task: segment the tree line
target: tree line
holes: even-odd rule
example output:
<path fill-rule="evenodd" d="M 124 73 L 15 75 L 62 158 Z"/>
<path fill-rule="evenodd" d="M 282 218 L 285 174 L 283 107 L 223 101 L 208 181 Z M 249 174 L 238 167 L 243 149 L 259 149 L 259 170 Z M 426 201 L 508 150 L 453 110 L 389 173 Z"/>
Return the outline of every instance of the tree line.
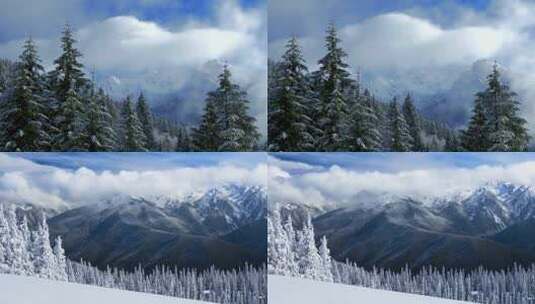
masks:
<path fill-rule="evenodd" d="M 198 271 L 194 269 L 180 269 L 163 266 L 156 266 L 152 271 L 147 272 L 140 266 L 131 272 L 109 266 L 101 270 L 84 261 L 76 262 L 66 259 L 61 237 L 56 238 L 52 248 L 45 214 L 41 215 L 40 222 L 35 225 L 35 229 L 31 229 L 26 216 L 18 213 L 15 205 L 0 204 L 0 273 L 22 275 L 125 290 L 158 294 L 168 296 L 193 299 L 228 304 L 267 304 L 267 271 L 265 266 L 257 268 L 247 265 L 240 269 L 226 270 L 219 270 L 214 267 L 203 271 Z"/>
<path fill-rule="evenodd" d="M 257 148 L 257 142 L 260 136 L 255 125 L 255 119 L 248 115 L 248 102 L 245 91 L 231 81 L 231 73 L 226 65 L 219 79 L 219 87 L 208 94 L 205 113 L 199 126 L 192 128 L 160 118 L 154 117 L 145 96 L 141 92 L 135 101 L 131 96 L 117 103 L 91 80 L 87 78 L 80 60 L 83 54 L 75 47 L 76 41 L 71 28 L 68 24 L 62 33 L 61 44 L 61 54 L 54 62 L 54 69 L 45 73 L 34 41 L 30 38 L 25 42 L 18 62 L 0 61 L 0 150 L 7 151 L 86 151 L 93 152 L 116 151 L 249 151 Z"/>
<path fill-rule="evenodd" d="M 289 39 L 280 62 L 269 62 L 269 123 L 268 127 L 269 151 L 391 151 L 397 152 L 414 151 L 526 151 L 529 139 L 525 125 L 526 121 L 518 116 L 519 103 L 516 99 L 516 94 L 500 81 L 497 67 L 489 77 L 488 90 L 476 94 L 474 116 L 466 130 L 453 130 L 445 124 L 425 118 L 415 107 L 412 96 L 408 94 L 401 101 L 397 96 L 387 103 L 379 101 L 367 88 L 363 88 L 360 82 L 360 72 L 354 80 L 349 71 L 349 66 L 344 60 L 347 55 L 340 45 L 341 41 L 333 24 L 328 28 L 325 40 L 326 55 L 318 61 L 319 70 L 310 72 L 308 69 L 296 37 Z"/>
<path fill-rule="evenodd" d="M 319 249 L 309 214 L 302 227 L 295 227 L 291 214 L 282 221 L 280 208 L 277 204 L 268 214 L 268 273 L 358 286 L 393 291 L 417 294 L 463 301 L 491 304 L 527 304 L 532 303 L 535 296 L 535 264 L 527 268 L 515 264 L 510 268 L 497 271 L 491 271 L 480 267 L 474 270 L 436 268 L 431 266 L 424 267 L 419 270 L 412 270 L 407 266 L 400 270 L 393 270 L 374 267 L 370 269 L 362 268 L 356 263 L 347 261 L 343 262 L 333 260 L 327 245 L 327 239 L 324 235 L 319 240 Z"/>

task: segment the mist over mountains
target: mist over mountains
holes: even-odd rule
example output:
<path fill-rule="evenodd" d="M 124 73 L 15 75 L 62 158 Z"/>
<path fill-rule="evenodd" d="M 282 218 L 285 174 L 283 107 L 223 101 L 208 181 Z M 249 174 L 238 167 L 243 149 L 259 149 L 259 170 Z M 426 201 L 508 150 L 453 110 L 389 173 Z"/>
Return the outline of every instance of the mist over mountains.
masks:
<path fill-rule="evenodd" d="M 515 263 L 526 265 L 535 262 L 535 240 L 532 234 L 535 223 L 535 187 L 504 182 L 493 182 L 470 190 L 456 193 L 446 196 L 431 198 L 379 195 L 367 195 L 367 199 L 342 206 L 335 206 L 313 215 L 313 224 L 318 237 L 327 236 L 333 257 L 340 261 L 353 261 L 365 267 L 375 266 L 394 269 L 399 269 L 407 265 L 411 268 L 418 269 L 430 265 L 437 267 L 472 269 L 481 266 L 491 269 L 502 269 L 510 267 Z M 299 218 L 312 207 L 291 205 L 286 210 L 290 210 L 298 225 Z"/>
<path fill-rule="evenodd" d="M 149 269 L 158 265 L 203 269 L 213 266 L 224 269 L 235 269 L 246 264 L 259 266 L 265 263 L 266 247 L 266 192 L 263 186 L 245 186 L 229 184 L 203 192 L 193 192 L 180 198 L 172 197 L 138 197 L 119 195 L 109 200 L 61 211 L 51 210 L 47 212 L 51 237 L 62 236 L 67 256 L 74 261 L 82 259 L 100 267 L 110 265 L 121 268 L 130 269 L 140 266 Z M 26 205 L 20 212 L 28 214 L 31 222 L 41 212 L 42 207 Z"/>

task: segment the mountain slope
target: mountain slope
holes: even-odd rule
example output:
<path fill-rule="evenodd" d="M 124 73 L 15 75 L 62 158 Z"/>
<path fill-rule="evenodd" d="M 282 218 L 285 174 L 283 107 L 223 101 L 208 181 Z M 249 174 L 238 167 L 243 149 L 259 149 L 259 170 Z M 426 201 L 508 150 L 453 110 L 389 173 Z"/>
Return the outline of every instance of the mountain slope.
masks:
<path fill-rule="evenodd" d="M 96 303 L 105 304 L 194 304 L 209 303 L 203 302 L 141 293 L 84 285 L 40 279 L 36 278 L 2 274 L 0 277 L 0 303 L 6 303 L 29 304 L 70 304 L 74 303 L 81 304 L 92 304 Z"/>
<path fill-rule="evenodd" d="M 265 262 L 265 215 L 266 201 L 265 190 L 261 187 L 249 187 L 229 186 L 218 189 L 213 189 L 205 193 L 189 195 L 181 199 L 158 198 L 153 200 L 144 198 L 120 197 L 113 200 L 73 209 L 53 217 L 48 220 L 52 236 L 62 235 L 67 255 L 73 260 L 84 259 L 100 267 L 111 265 L 129 269 L 141 265 L 148 268 L 161 264 L 183 267 L 207 268 L 212 265 L 225 269 L 239 267 L 246 263 L 259 265 Z"/>
<path fill-rule="evenodd" d="M 464 302 L 411 294 L 365 288 L 348 285 L 328 283 L 288 277 L 269 275 L 268 293 L 269 303 L 276 304 L 284 304 L 305 303 L 309 304 L 340 303 L 372 303 L 389 304 L 393 303 L 400 304 L 459 304 L 463 303 L 467 304 L 470 302 Z"/>
<path fill-rule="evenodd" d="M 356 202 L 350 207 L 342 207 L 314 218 L 313 222 L 317 237 L 326 235 L 334 258 L 340 261 L 348 259 L 366 267 L 378 266 L 398 269 L 408 264 L 415 269 L 428 265 L 450 268 L 462 267 L 470 269 L 482 265 L 490 269 L 503 269 L 516 263 L 526 265 L 535 262 L 535 237 L 532 232 L 535 225 L 535 191 L 530 187 L 505 183 L 489 183 L 477 189 L 445 197 L 421 200 L 414 198 L 399 198 L 395 200 L 377 201 L 374 205 L 366 201 L 362 203 Z"/>

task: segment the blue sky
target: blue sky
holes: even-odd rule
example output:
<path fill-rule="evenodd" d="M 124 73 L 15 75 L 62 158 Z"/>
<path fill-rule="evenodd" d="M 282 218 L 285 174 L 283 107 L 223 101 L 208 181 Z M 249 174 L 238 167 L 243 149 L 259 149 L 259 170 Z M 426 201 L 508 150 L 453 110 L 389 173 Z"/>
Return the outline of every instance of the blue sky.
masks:
<path fill-rule="evenodd" d="M 265 156 L 261 153 L 7 153 L 7 154 L 26 159 L 41 165 L 51 166 L 63 169 L 74 170 L 84 167 L 99 172 L 105 170 L 113 171 L 128 170 L 156 170 L 173 169 L 183 167 L 206 167 L 217 166 L 223 164 L 232 164 L 240 167 L 251 168 L 255 167 L 265 161 Z"/>
<path fill-rule="evenodd" d="M 337 166 L 346 169 L 361 171 L 399 172 L 403 171 L 420 169 L 453 168 L 461 168 L 472 169 L 481 166 L 497 166 L 510 165 L 530 161 L 535 161 L 535 155 L 532 153 L 270 153 L 271 157 L 286 161 L 298 162 L 327 169 L 332 166 Z"/>

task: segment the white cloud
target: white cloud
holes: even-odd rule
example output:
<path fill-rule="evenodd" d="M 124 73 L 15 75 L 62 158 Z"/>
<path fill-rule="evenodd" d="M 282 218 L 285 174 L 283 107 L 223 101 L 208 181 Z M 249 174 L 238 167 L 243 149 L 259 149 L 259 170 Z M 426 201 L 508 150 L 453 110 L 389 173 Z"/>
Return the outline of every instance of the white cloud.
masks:
<path fill-rule="evenodd" d="M 248 90 L 249 96 L 252 102 L 251 109 L 253 115 L 259 118 L 257 125 L 262 133 L 266 134 L 267 66 L 267 44 L 266 13 L 264 7 L 243 9 L 236 0 L 213 1 L 213 17 L 205 20 L 200 17 L 185 17 L 185 21 L 176 26 L 166 26 L 132 16 L 117 16 L 89 23 L 77 29 L 76 38 L 79 42 L 78 46 L 83 55 L 82 61 L 88 71 L 94 69 L 101 75 L 113 76 L 122 81 L 123 85 L 116 91 L 123 95 L 127 93 L 134 94 L 141 88 L 150 93 L 161 94 L 175 94 L 185 88 L 189 90 L 200 87 L 207 88 L 195 82 L 215 83 L 220 70 L 210 71 L 211 75 L 207 75 L 206 66 L 216 62 L 221 64 L 226 61 L 230 65 L 235 81 Z M 55 38 L 35 36 L 43 62 L 48 69 L 52 68 L 52 62 L 60 53 L 58 36 L 63 26 L 56 26 Z M 21 51 L 23 39 L 17 39 L 0 44 L 0 57 L 17 58 Z M 200 109 L 206 92 L 194 92 L 186 91 L 183 110 L 190 106 L 196 109 Z M 145 1 L 147 5 L 158 5 L 162 0 Z"/>
<path fill-rule="evenodd" d="M 360 67 L 367 69 L 415 68 L 432 66 L 437 67 L 454 64 L 469 64 L 478 59 L 490 57 L 495 55 L 504 48 L 518 39 L 518 33 L 506 27 L 480 26 L 461 26 L 451 29 L 446 29 L 428 20 L 398 12 L 378 15 L 358 23 L 344 26 L 339 29 L 343 44 L 349 55 L 348 59 L 353 68 Z M 312 37 L 306 36 L 302 38 L 304 48 L 310 63 L 314 64 L 323 52 L 323 37 Z M 279 53 L 284 41 L 274 41 L 271 49 L 280 49 L 275 53 Z"/>
<path fill-rule="evenodd" d="M 267 168 L 266 164 L 259 164 L 251 169 L 229 164 L 203 167 L 180 167 L 163 170 L 146 170 L 142 171 L 126 170 L 115 172 L 107 171 L 97 172 L 83 167 L 73 171 L 35 164 L 33 162 L 4 154 L 0 154 L 0 200 L 16 203 L 29 203 L 49 207 L 60 207 L 75 206 L 97 202 L 119 195 L 126 195 L 148 197 L 179 197 L 192 192 L 201 191 L 229 183 L 238 183 L 246 185 L 266 185 Z"/>
<path fill-rule="evenodd" d="M 271 202 L 286 201 L 319 205 L 358 203 L 354 198 L 363 191 L 379 194 L 386 193 L 399 196 L 424 197 L 438 197 L 472 189 L 485 183 L 495 181 L 503 181 L 526 185 L 535 186 L 535 161 L 528 161 L 510 165 L 498 165 L 494 166 L 484 165 L 474 168 L 440 168 L 407 170 L 391 173 L 376 171 L 359 171 L 333 166 L 320 172 L 309 172 L 293 175 L 273 164 L 269 165 L 269 192 Z"/>

